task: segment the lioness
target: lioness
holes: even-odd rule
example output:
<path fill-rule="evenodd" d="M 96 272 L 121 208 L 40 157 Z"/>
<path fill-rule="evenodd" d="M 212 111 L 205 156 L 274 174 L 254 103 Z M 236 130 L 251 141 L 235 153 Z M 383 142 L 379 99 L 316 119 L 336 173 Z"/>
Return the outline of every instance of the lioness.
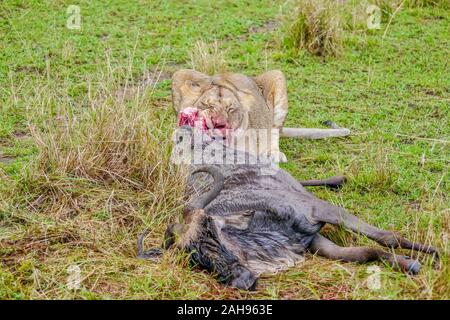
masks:
<path fill-rule="evenodd" d="M 260 154 L 268 155 L 276 162 L 286 162 L 286 157 L 279 149 L 279 136 L 293 137 L 318 138 L 344 136 L 350 134 L 348 129 L 336 127 L 328 129 L 282 128 L 288 111 L 288 104 L 286 80 L 282 72 L 278 70 L 268 71 L 256 77 L 250 77 L 235 73 L 226 73 L 210 76 L 194 70 L 181 69 L 173 74 L 172 81 L 172 92 L 173 106 L 179 117 L 178 126 L 188 125 L 193 126 L 196 122 L 199 127 L 205 130 L 213 129 L 226 139 L 226 143 L 238 149 L 255 155 Z M 266 129 L 264 130 L 248 130 L 250 129 Z"/>

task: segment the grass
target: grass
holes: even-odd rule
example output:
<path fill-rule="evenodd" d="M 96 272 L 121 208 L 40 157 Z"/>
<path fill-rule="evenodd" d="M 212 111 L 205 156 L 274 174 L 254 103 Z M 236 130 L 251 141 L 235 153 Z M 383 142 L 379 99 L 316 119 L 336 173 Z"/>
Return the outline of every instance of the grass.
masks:
<path fill-rule="evenodd" d="M 217 40 L 209 45 L 202 41 L 197 41 L 189 55 L 190 57 L 190 62 L 189 67 L 197 71 L 210 75 L 226 72 L 227 66 L 224 50 L 220 50 Z"/>
<path fill-rule="evenodd" d="M 405 4 L 409 6 L 410 7 L 417 8 L 430 7 L 428 6 L 435 7 L 439 7 L 448 9 L 450 6 L 449 2 L 444 0 L 405 0 Z"/>
<path fill-rule="evenodd" d="M 278 12 L 288 10 L 284 2 L 268 5 L 255 0 L 219 3 L 206 1 L 113 1 L 81 2 L 81 31 L 65 28 L 67 1 L 7 1 L 0 3 L 0 184 L 0 299 L 186 298 L 353 299 L 450 299 L 448 256 L 450 223 L 448 198 L 450 81 L 448 70 L 450 18 L 445 6 L 405 6 L 396 13 L 386 30 L 390 17 L 383 17 L 380 30 L 344 30 L 342 56 L 324 59 L 307 54 L 304 50 L 284 50 L 278 45 L 282 28 Z M 288 80 L 290 110 L 287 126 L 315 127 L 328 118 L 352 130 L 351 137 L 331 140 L 283 140 L 281 147 L 290 161 L 285 168 L 297 177 L 303 179 L 329 176 L 341 172 L 349 176 L 349 183 L 339 191 L 313 190 L 319 197 L 343 206 L 370 223 L 389 230 L 395 229 L 408 238 L 437 245 L 443 257 L 435 269 L 424 255 L 420 255 L 424 265 L 420 275 L 412 277 L 392 271 L 387 265 L 380 264 L 381 289 L 368 289 L 369 266 L 338 262 L 308 255 L 304 263 L 283 273 L 262 278 L 257 292 L 248 293 L 225 288 L 204 272 L 189 268 L 183 255 L 170 253 L 158 264 L 140 261 L 135 258 L 135 239 L 144 226 L 154 229 L 146 245 L 158 245 L 168 221 L 178 216 L 182 205 L 182 173 L 170 165 L 170 137 L 174 122 L 170 104 L 170 73 L 191 64 L 191 52 L 198 40 L 211 45 L 217 41 L 226 52 L 227 69 L 253 75 L 275 68 L 283 70 Z M 323 231 L 341 245 L 374 245 L 371 241 L 336 228 L 328 227 Z M 79 291 L 67 288 L 68 270 L 75 265 L 80 267 L 82 281 Z"/>
<path fill-rule="evenodd" d="M 286 35 L 284 41 L 285 46 L 290 49 L 305 49 L 312 54 L 320 56 L 340 56 L 343 51 L 343 32 L 342 5 L 336 1 L 318 0 L 297 0 L 294 5 L 294 12 L 286 17 Z"/>

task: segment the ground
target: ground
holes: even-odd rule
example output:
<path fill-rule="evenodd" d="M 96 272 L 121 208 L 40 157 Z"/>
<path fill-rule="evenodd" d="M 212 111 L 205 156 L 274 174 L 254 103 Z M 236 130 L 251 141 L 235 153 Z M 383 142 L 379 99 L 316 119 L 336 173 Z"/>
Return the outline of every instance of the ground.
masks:
<path fill-rule="evenodd" d="M 144 299 L 174 298 L 365 299 L 450 299 L 450 269 L 448 265 L 449 206 L 450 66 L 450 17 L 448 9 L 430 7 L 401 9 L 390 21 L 383 19 L 380 30 L 346 30 L 344 55 L 340 57 L 324 58 L 282 49 L 280 18 L 286 5 L 283 1 L 263 2 L 255 0 L 211 2 L 207 1 L 19 1 L 5 0 L 0 5 L 0 234 L 0 299 L 68 298 L 95 299 L 103 298 Z M 441 252 L 441 260 L 435 264 L 421 253 L 423 268 L 420 275 L 413 277 L 396 272 L 383 263 L 364 265 L 336 262 L 307 254 L 305 262 L 283 273 L 261 277 L 257 292 L 246 292 L 225 288 L 204 272 L 189 268 L 183 255 L 170 253 L 158 264 L 135 259 L 135 238 L 145 225 L 155 227 L 155 234 L 148 245 L 156 245 L 168 220 L 180 213 L 178 201 L 172 208 L 166 198 L 162 209 L 154 205 L 159 193 L 167 192 L 156 187 L 152 193 L 86 176 L 87 169 L 59 170 L 62 166 L 53 163 L 37 168 L 36 162 L 45 163 L 35 131 L 51 132 L 48 120 L 58 118 L 62 110 L 89 109 L 91 91 L 103 85 L 97 80 L 109 75 L 104 66 L 127 67 L 122 83 L 142 84 L 142 89 L 152 91 L 145 108 L 158 110 L 164 133 L 173 126 L 170 96 L 170 73 L 189 66 L 189 51 L 197 40 L 208 42 L 218 40 L 231 70 L 253 75 L 272 69 L 281 69 L 288 79 L 289 109 L 286 126 L 321 127 L 321 122 L 329 119 L 352 130 L 350 137 L 325 140 L 282 140 L 281 147 L 290 162 L 283 167 L 300 179 L 322 178 L 339 173 L 349 176 L 348 185 L 337 191 L 314 189 L 319 197 L 343 206 L 363 219 L 382 228 L 398 231 L 407 238 L 436 245 Z M 324 231 L 341 245 L 372 244 L 369 240 L 331 226 Z M 77 4 L 81 9 L 81 30 L 66 28 L 67 6 Z M 80 289 L 72 290 L 67 282 L 72 265 L 78 266 L 81 274 Z M 152 88 L 147 88 L 141 75 L 152 77 Z M 380 280 L 380 287 L 371 286 L 374 273 Z M 169 142 L 161 142 L 161 153 L 165 153 Z M 113 203 L 124 210 L 109 210 Z M 133 211 L 128 215 L 117 217 L 128 209 Z"/>

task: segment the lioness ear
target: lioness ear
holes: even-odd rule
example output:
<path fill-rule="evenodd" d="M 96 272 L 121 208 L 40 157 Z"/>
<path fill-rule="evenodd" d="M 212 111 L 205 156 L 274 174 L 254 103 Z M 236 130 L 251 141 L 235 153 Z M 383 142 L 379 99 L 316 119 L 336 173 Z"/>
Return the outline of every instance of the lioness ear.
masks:
<path fill-rule="evenodd" d="M 273 124 L 277 129 L 282 127 L 288 110 L 287 87 L 286 80 L 283 73 L 278 70 L 272 70 L 264 73 L 254 78 L 255 81 L 261 90 L 265 100 L 270 109 L 273 111 Z"/>
<path fill-rule="evenodd" d="M 178 112 L 183 109 L 190 106 L 200 97 L 202 93 L 209 85 L 211 81 L 211 78 L 205 74 L 199 72 L 194 70 L 182 69 L 175 72 L 172 77 L 172 99 L 174 108 L 176 112 Z"/>

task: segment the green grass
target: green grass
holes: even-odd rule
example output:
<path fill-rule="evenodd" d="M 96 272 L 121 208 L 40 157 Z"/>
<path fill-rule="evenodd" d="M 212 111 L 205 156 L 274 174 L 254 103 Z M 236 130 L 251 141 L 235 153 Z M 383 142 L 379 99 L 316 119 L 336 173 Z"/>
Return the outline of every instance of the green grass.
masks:
<path fill-rule="evenodd" d="M 79 1 L 82 17 L 80 31 L 65 28 L 67 1 L 19 1 L 5 0 L 0 6 L 0 299 L 69 298 L 87 299 L 108 298 L 189 298 L 384 299 L 450 299 L 450 269 L 448 265 L 449 207 L 450 70 L 449 10 L 443 7 L 423 6 L 399 10 L 385 34 L 389 19 L 383 19 L 381 30 L 345 30 L 344 54 L 340 58 L 313 57 L 302 51 L 284 51 L 280 44 L 280 28 L 266 31 L 267 22 L 279 20 L 279 2 L 272 4 L 256 0 L 211 2 L 207 1 Z M 304 263 L 283 273 L 261 278 L 257 292 L 248 293 L 222 287 L 209 275 L 196 269 L 190 270 L 183 255 L 170 253 L 158 264 L 140 261 L 135 258 L 135 239 L 144 226 L 155 228 L 148 245 L 158 245 L 167 221 L 180 213 L 181 201 L 161 187 L 148 191 L 154 181 L 166 187 L 174 185 L 174 178 L 164 179 L 165 168 L 153 156 L 139 153 L 146 148 L 128 151 L 139 160 L 152 159 L 147 167 L 159 168 L 162 176 L 155 177 L 138 167 L 118 172 L 108 166 L 108 173 L 119 173 L 129 180 L 104 180 L 94 169 L 73 167 L 63 170 L 55 152 L 67 155 L 78 145 L 89 147 L 89 132 L 60 142 L 56 133 L 74 117 L 81 118 L 99 103 L 93 95 L 104 92 L 111 95 L 120 86 L 133 86 L 146 71 L 162 70 L 167 76 L 176 69 L 189 66 L 191 49 L 198 40 L 210 43 L 216 40 L 226 53 L 230 70 L 255 75 L 269 69 L 281 69 L 287 76 L 290 108 L 286 126 L 318 127 L 321 121 L 329 119 L 352 130 L 351 137 L 326 140 L 283 140 L 281 147 L 290 161 L 284 167 L 300 179 L 326 177 L 341 172 L 349 176 L 349 183 L 339 191 L 313 190 L 319 197 L 343 206 L 374 225 L 399 232 L 408 238 L 437 245 L 443 256 L 435 269 L 422 254 L 424 265 L 420 276 L 409 277 L 381 264 L 381 290 L 367 289 L 367 266 L 333 261 L 308 254 Z M 170 102 L 170 81 L 166 79 L 156 84 L 149 95 L 118 105 L 111 96 L 103 109 L 114 113 L 113 107 L 135 109 L 161 121 L 161 128 L 149 128 L 150 136 L 166 140 L 173 124 Z M 331 227 L 325 230 L 336 242 L 346 245 L 370 244 L 368 240 Z M 74 263 L 80 267 L 83 280 L 77 292 L 66 287 L 67 268 Z M 50 138 L 56 147 L 39 144 L 38 137 Z M 95 123 L 88 121 L 87 128 L 96 132 Z M 166 146 L 161 159 L 166 162 L 168 151 Z"/>

